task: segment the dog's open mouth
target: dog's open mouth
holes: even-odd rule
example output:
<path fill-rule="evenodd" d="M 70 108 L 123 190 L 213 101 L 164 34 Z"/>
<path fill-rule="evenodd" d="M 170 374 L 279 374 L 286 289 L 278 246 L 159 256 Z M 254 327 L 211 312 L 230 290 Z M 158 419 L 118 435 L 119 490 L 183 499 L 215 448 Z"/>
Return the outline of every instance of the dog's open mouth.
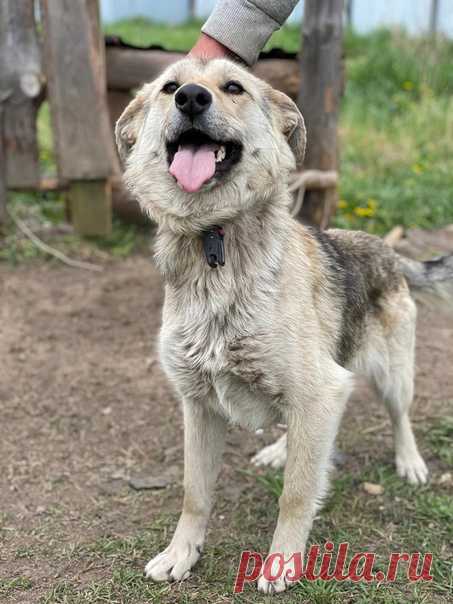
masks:
<path fill-rule="evenodd" d="M 176 141 L 167 143 L 167 150 L 169 166 L 169 171 L 175 178 L 182 189 L 190 193 L 199 191 L 201 187 L 215 177 L 219 177 L 225 174 L 240 160 L 242 149 L 241 143 L 230 141 L 218 141 L 214 140 L 199 130 L 192 129 L 183 133 Z"/>

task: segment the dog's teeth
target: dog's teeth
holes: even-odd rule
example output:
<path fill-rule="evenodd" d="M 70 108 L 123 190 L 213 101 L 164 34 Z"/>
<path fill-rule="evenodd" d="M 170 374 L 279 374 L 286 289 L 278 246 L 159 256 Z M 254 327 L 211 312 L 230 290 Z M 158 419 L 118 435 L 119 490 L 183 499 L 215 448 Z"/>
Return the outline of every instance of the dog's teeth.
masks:
<path fill-rule="evenodd" d="M 216 163 L 222 162 L 226 155 L 226 151 L 225 146 L 221 145 L 218 150 L 216 156 Z"/>

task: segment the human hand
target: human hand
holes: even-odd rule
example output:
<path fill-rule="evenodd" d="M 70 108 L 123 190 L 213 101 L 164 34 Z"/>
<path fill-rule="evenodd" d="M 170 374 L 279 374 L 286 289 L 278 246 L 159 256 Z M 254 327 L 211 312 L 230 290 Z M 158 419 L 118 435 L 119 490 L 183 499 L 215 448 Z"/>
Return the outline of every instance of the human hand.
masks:
<path fill-rule="evenodd" d="M 228 57 L 232 58 L 236 56 L 226 47 L 213 38 L 202 32 L 199 38 L 194 46 L 188 54 L 191 56 L 207 59 L 222 58 Z"/>

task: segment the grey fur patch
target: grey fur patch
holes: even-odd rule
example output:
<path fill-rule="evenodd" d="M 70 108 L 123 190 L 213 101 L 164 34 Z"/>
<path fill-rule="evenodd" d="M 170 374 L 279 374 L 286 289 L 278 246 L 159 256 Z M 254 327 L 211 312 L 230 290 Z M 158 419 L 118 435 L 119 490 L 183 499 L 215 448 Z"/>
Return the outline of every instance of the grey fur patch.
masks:
<path fill-rule="evenodd" d="M 360 232 L 332 230 L 322 232 L 312 229 L 311 231 L 321 247 L 325 261 L 326 275 L 330 283 L 333 295 L 338 299 L 341 306 L 342 324 L 337 343 L 337 362 L 343 366 L 347 365 L 362 343 L 368 312 L 379 312 L 383 295 L 400 287 L 402 280 L 393 250 L 384 244 L 379 238 Z"/>

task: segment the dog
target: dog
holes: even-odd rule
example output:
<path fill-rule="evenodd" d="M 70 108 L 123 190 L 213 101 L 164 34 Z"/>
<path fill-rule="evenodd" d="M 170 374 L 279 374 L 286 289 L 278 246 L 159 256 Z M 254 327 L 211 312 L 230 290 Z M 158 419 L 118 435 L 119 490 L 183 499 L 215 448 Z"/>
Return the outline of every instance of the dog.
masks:
<path fill-rule="evenodd" d="M 146 576 L 156 581 L 186 579 L 202 551 L 228 424 L 233 423 L 254 431 L 280 421 L 288 425 L 287 434 L 271 449 L 259 454 L 256 461 L 285 463 L 284 484 L 277 523 L 269 553 L 283 554 L 286 561 L 305 548 L 315 513 L 326 492 L 331 455 L 340 420 L 353 385 L 353 374 L 363 374 L 371 380 L 388 408 L 393 427 L 397 473 L 412 483 L 426 483 L 428 471 L 416 445 L 408 413 L 413 397 L 416 308 L 410 289 L 427 292 L 453 282 L 453 256 L 423 263 L 401 258 L 379 238 L 362 232 L 334 230 L 321 232 L 302 225 L 290 216 L 289 176 L 303 161 L 307 137 L 303 118 L 294 101 L 231 61 L 187 58 L 169 67 L 159 78 L 143 87 L 122 114 L 116 126 L 116 138 L 128 190 L 158 227 L 155 245 L 155 262 L 165 281 L 165 301 L 158 349 L 162 366 L 182 402 L 185 434 L 184 507 L 170 545 L 146 565 Z M 290 583 L 286 564 L 281 577 L 272 582 L 261 575 L 257 587 L 264 593 L 282 592 Z"/>

